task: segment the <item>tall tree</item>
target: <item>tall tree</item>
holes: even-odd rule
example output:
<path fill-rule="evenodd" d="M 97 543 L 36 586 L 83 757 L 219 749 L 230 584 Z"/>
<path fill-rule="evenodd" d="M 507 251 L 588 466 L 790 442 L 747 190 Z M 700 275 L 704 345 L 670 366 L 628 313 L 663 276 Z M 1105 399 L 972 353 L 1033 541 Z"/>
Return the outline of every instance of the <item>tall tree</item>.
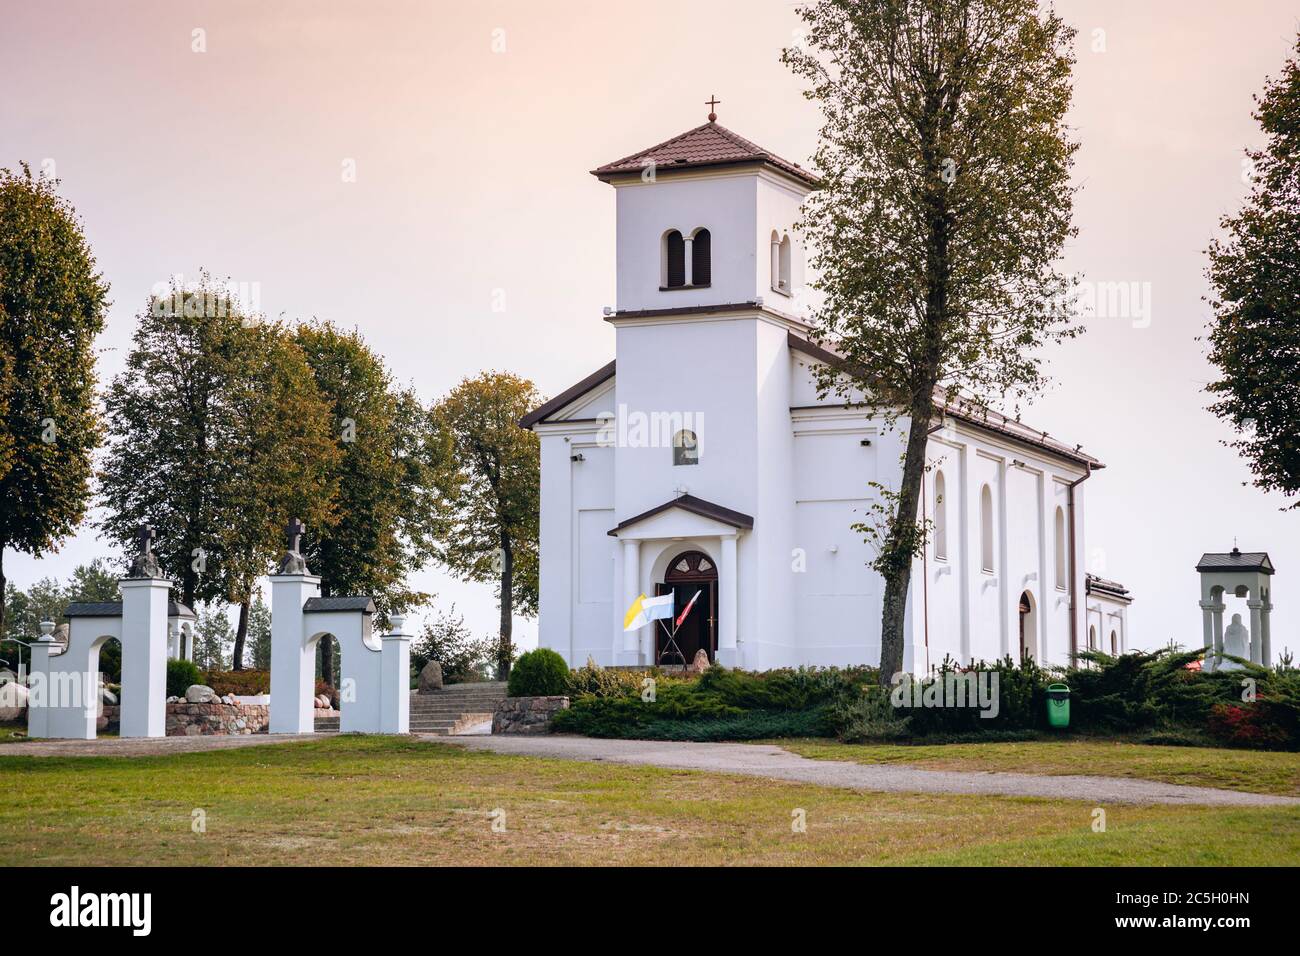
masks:
<path fill-rule="evenodd" d="M 227 599 L 241 608 L 233 643 L 232 668 L 242 670 L 250 607 L 258 578 L 267 573 L 283 550 L 283 527 L 290 516 L 304 520 L 310 529 L 323 533 L 336 522 L 335 497 L 339 486 L 335 473 L 340 453 L 334 439 L 329 406 L 317 389 L 312 370 L 292 331 L 280 323 L 260 322 L 247 329 L 238 353 L 241 372 L 228 394 L 234 422 L 231 444 L 222 450 L 222 500 L 239 503 L 227 517 L 221 537 L 227 565 Z"/>
<path fill-rule="evenodd" d="M 496 656 L 497 678 L 507 678 L 514 652 L 512 636 L 514 612 L 532 616 L 537 610 L 540 471 L 538 438 L 533 432 L 518 427 L 518 420 L 541 402 L 533 383 L 509 373 L 487 372 L 463 381 L 434 408 L 436 422 L 450 455 L 443 486 L 449 517 L 441 526 L 436 558 L 462 579 L 497 583 L 501 619 Z"/>
<path fill-rule="evenodd" d="M 333 441 L 328 407 L 317 391 L 310 368 L 290 329 L 245 313 L 236 299 L 205 274 L 196 286 L 153 299 L 139 318 L 126 370 L 114 379 L 106 399 L 111 425 L 110 448 L 101 475 L 101 492 L 107 508 L 101 525 L 110 537 L 127 543 L 140 523 L 151 523 L 158 531 L 157 557 L 164 572 L 181 583 L 184 604 L 230 601 L 241 606 L 234 639 L 233 667 L 242 668 L 250 602 L 257 577 L 266 572 L 279 553 L 282 527 L 289 517 L 300 517 L 319 530 L 331 523 L 335 484 L 329 476 L 338 452 Z"/>
<path fill-rule="evenodd" d="M 249 612 L 247 641 L 251 648 L 254 669 L 269 671 L 271 655 L 271 619 L 270 610 L 259 594 L 254 599 Z"/>
<path fill-rule="evenodd" d="M 904 613 L 914 557 L 924 545 L 925 528 L 917 521 L 928 436 L 939 403 L 964 397 L 985 405 L 1004 396 L 1023 397 L 1043 384 L 1037 346 L 1078 333 L 1068 317 L 1070 282 L 1055 265 L 1071 227 L 1072 195 L 1069 174 L 1075 149 L 1064 122 L 1071 96 L 1073 29 L 1032 0 L 820 0 L 799 11 L 807 27 L 807 43 L 784 51 L 783 60 L 810 84 L 805 94 L 818 102 L 825 118 L 815 159 L 824 176 L 822 189 L 809 198 L 802 229 L 817 251 L 812 260 L 825 301 L 814 317 L 815 333 L 848 359 L 841 371 L 823 369 L 822 391 L 865 396 L 864 404 L 907 433 L 899 486 L 879 490 L 882 515 L 873 566 L 885 580 L 881 628 L 881 682 L 903 669 Z"/>
<path fill-rule="evenodd" d="M 21 175 L 0 168 L 0 502 L 0 633 L 4 633 L 5 595 L 3 556 L 7 548 L 37 555 L 57 546 L 82 520 L 91 493 L 92 453 L 101 440 L 101 426 L 95 405 L 95 369 L 94 340 L 104 325 L 108 292 L 72 206 L 57 194 L 57 181 L 34 177 L 24 163 Z"/>
<path fill-rule="evenodd" d="M 321 575 L 323 595 L 364 594 L 374 597 L 381 617 L 422 603 L 428 596 L 409 589 L 405 575 L 432 556 L 431 531 L 438 517 L 434 478 L 439 463 L 430 414 L 410 392 L 396 387 L 382 360 L 356 332 L 343 331 L 329 323 L 302 324 L 295 333 L 323 398 L 328 405 L 332 431 L 339 452 L 330 478 L 338 487 L 336 502 L 337 523 L 306 536 L 303 554 L 313 572 Z M 332 673 L 329 642 L 321 644 L 326 674 Z"/>
<path fill-rule="evenodd" d="M 225 598 L 227 590 L 225 553 L 220 546 L 229 515 L 243 503 L 230 500 L 231 481 L 223 479 L 232 463 L 227 453 L 234 429 L 230 395 L 243 371 L 240 356 L 247 318 L 238 303 L 206 274 L 189 290 L 175 283 L 166 295 L 152 297 L 137 321 L 125 368 L 111 383 L 104 400 L 110 427 L 109 449 L 100 473 L 100 493 L 107 509 L 100 526 L 110 537 L 126 545 L 143 522 L 154 526 L 158 535 L 153 550 L 165 574 L 181 584 L 181 601 L 189 607 Z"/>
<path fill-rule="evenodd" d="M 1222 376 L 1207 387 L 1215 399 L 1209 409 L 1236 429 L 1239 437 L 1232 443 L 1249 462 L 1256 486 L 1294 498 L 1300 491 L 1300 38 L 1279 77 L 1267 84 L 1253 114 L 1266 136 L 1264 148 L 1248 152 L 1252 172 L 1250 193 L 1240 213 L 1220 220 L 1227 237 L 1212 242 L 1209 250 L 1213 316 L 1208 336 L 1211 362 L 1219 368 Z M 1300 498 L 1287 507 L 1300 507 Z"/>
<path fill-rule="evenodd" d="M 225 671 L 228 663 L 227 653 L 232 644 L 232 633 L 225 604 L 204 606 L 199 610 L 196 623 L 193 653 L 193 660 L 200 669 L 206 671 Z"/>

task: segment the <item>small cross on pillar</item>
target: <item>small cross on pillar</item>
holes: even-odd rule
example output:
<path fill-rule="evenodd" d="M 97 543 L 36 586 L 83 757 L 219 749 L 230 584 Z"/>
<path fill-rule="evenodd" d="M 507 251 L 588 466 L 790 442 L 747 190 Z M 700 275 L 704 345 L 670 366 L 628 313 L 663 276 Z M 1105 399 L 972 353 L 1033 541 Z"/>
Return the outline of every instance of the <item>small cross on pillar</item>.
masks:
<path fill-rule="evenodd" d="M 708 115 L 709 122 L 716 122 L 717 116 L 715 109 L 717 105 L 719 105 L 721 101 L 716 100 L 716 95 L 711 94 L 711 99 L 705 103 L 710 107 L 710 112 Z"/>
<path fill-rule="evenodd" d="M 147 556 L 151 555 L 151 543 L 156 537 L 156 532 L 154 528 L 146 524 L 141 524 L 137 531 L 136 538 L 139 543 L 141 556 Z"/>
<path fill-rule="evenodd" d="M 295 517 L 291 519 L 285 529 L 287 544 L 287 549 L 289 552 L 298 553 L 300 549 L 300 538 L 306 529 L 301 520 Z"/>

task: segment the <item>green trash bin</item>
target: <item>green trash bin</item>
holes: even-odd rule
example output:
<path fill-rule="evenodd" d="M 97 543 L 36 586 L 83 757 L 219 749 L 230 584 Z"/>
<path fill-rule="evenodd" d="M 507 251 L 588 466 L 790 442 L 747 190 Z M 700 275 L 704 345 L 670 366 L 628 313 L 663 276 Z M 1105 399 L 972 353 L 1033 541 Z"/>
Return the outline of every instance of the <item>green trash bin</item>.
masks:
<path fill-rule="evenodd" d="M 1070 691 L 1067 685 L 1063 683 L 1053 683 L 1047 687 L 1047 714 L 1049 726 L 1056 728 L 1065 728 L 1069 726 L 1070 716 Z"/>

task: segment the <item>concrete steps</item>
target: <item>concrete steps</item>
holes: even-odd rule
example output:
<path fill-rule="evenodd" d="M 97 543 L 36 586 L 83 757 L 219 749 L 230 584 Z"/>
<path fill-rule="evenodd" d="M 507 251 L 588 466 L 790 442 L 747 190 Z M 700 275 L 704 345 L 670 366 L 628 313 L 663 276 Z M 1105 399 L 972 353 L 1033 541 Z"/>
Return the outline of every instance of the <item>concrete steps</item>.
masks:
<path fill-rule="evenodd" d="M 478 683 L 449 685 L 438 691 L 427 694 L 412 693 L 410 700 L 410 720 L 409 729 L 411 733 L 439 736 L 447 736 L 461 733 L 473 726 L 491 720 L 498 702 L 506 697 L 506 684 L 502 682 Z M 338 733 L 340 728 L 340 717 L 318 717 L 315 722 L 316 733 Z"/>

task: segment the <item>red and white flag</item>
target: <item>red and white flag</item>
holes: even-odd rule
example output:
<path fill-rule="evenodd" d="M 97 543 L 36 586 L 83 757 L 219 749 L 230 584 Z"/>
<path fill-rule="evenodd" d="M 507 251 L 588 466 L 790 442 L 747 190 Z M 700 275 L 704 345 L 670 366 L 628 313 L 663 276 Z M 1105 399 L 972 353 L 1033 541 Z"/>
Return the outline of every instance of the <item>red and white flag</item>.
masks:
<path fill-rule="evenodd" d="M 683 609 L 675 621 L 674 627 L 679 628 L 695 604 L 701 594 L 701 590 L 697 590 L 695 594 Z"/>

